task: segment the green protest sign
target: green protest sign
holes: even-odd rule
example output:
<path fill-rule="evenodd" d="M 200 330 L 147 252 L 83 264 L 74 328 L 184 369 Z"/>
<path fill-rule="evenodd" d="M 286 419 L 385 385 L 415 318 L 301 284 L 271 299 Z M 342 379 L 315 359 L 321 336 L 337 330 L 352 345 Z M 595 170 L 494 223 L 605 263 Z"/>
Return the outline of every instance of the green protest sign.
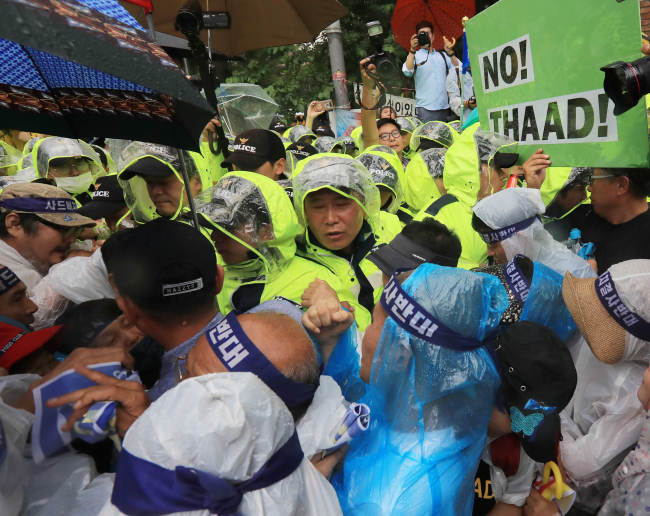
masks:
<path fill-rule="evenodd" d="M 605 94 L 603 87 L 604 74 L 599 68 L 617 61 L 633 61 L 641 57 L 640 9 L 638 0 L 547 0 L 542 1 L 502 0 L 471 19 L 465 26 L 480 121 L 482 129 L 506 134 L 519 142 L 520 164 L 539 148 L 551 156 L 552 166 L 647 167 L 649 163 L 648 126 L 644 99 L 635 107 L 616 118 L 613 113 L 614 105 Z"/>

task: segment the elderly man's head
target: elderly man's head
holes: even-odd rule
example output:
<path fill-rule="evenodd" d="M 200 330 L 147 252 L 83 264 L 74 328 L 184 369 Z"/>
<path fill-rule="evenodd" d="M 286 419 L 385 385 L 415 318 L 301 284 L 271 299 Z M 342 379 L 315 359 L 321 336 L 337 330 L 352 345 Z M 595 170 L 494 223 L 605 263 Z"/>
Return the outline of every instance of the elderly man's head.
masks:
<path fill-rule="evenodd" d="M 264 312 L 260 313 L 237 315 L 237 320 L 248 337 L 257 348 L 279 372 L 287 378 L 299 384 L 313 385 L 318 381 L 319 373 L 318 359 L 314 345 L 303 327 L 289 315 L 273 312 Z M 206 335 L 203 335 L 187 355 L 184 378 L 194 377 L 212 373 L 231 371 L 213 349 Z M 312 400 L 289 408 L 296 419 L 303 415 Z M 249 371 L 257 374 L 255 370 Z"/>
<path fill-rule="evenodd" d="M 647 202 L 647 198 L 650 194 L 650 169 L 646 168 L 633 169 L 617 168 L 595 168 L 589 181 L 590 185 L 588 189 L 591 193 L 591 202 L 595 212 L 603 218 L 615 224 L 623 222 L 618 215 L 623 211 L 627 210 L 633 204 L 639 205 L 642 209 Z"/>

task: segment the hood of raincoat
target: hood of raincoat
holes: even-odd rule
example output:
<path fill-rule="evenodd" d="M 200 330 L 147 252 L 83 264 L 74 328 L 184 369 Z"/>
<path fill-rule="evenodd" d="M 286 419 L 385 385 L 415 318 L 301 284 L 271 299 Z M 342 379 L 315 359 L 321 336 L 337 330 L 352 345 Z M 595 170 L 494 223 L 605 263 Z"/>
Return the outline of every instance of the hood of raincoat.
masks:
<path fill-rule="evenodd" d="M 440 191 L 433 180 L 438 179 L 443 179 L 443 175 L 447 150 L 442 148 L 428 149 L 416 154 L 407 166 L 405 173 L 405 181 L 404 190 L 406 203 L 414 210 L 419 211 L 425 207 L 432 201 L 441 197 Z"/>
<path fill-rule="evenodd" d="M 386 210 L 392 214 L 396 214 L 404 199 L 402 183 L 405 174 L 401 162 L 396 154 L 391 154 L 379 151 L 366 150 L 357 158 L 370 172 L 377 187 L 383 186 L 389 189 L 393 195 L 392 201 Z"/>
<path fill-rule="evenodd" d="M 343 155 L 345 152 L 345 145 L 334 138 L 329 136 L 324 136 L 317 139 L 313 144 L 313 145 L 319 153 L 327 153 L 334 152 L 334 149 L 338 149 Z"/>
<path fill-rule="evenodd" d="M 316 141 L 317 135 L 313 131 L 305 126 L 301 125 L 297 125 L 289 129 L 285 134 L 291 141 L 293 143 L 300 141 L 300 139 L 306 136 L 312 136 Z"/>
<path fill-rule="evenodd" d="M 413 119 L 405 117 L 399 117 L 394 121 L 396 121 L 401 131 L 406 132 L 411 134 L 415 131 L 417 127 Z"/>
<path fill-rule="evenodd" d="M 118 173 L 118 180 L 124 191 L 125 199 L 128 206 L 137 222 L 144 223 L 159 217 L 154 204 L 149 196 L 144 179 L 137 175 L 127 180 L 119 179 L 121 173 L 136 162 L 146 157 L 156 159 L 165 164 L 182 184 L 182 197 L 185 192 L 185 185 L 183 181 L 178 151 L 170 146 L 134 141 L 124 148 L 116 162 Z M 202 191 L 209 187 L 212 183 L 203 166 L 197 164 L 194 157 L 187 151 L 181 151 L 189 179 L 197 178 L 201 184 Z M 183 208 L 182 198 L 172 219 L 177 218 Z"/>
<path fill-rule="evenodd" d="M 368 391 L 360 401 L 370 406 L 372 420 L 369 430 L 352 442 L 345 458 L 345 483 L 340 473 L 333 480 L 344 513 L 367 516 L 441 514 L 470 515 L 474 496 L 474 476 L 485 442 L 487 427 L 500 383 L 495 364 L 484 346 L 472 351 L 459 351 L 435 345 L 403 329 L 389 316 L 383 327 L 375 352 Z M 457 333 L 482 340 L 496 329 L 508 304 L 507 294 L 500 281 L 494 276 L 424 263 L 403 283 L 402 288 L 428 312 Z"/>
<path fill-rule="evenodd" d="M 0 141 L 0 175 L 14 175 L 18 170 L 18 165 L 23 157 L 23 154 L 15 148 L 6 143 L 7 142 Z"/>
<path fill-rule="evenodd" d="M 196 211 L 206 218 L 215 229 L 221 231 L 237 241 L 254 253 L 255 258 L 238 264 L 224 265 L 224 269 L 230 274 L 241 278 L 262 277 L 259 281 L 271 281 L 296 253 L 296 237 L 302 232 L 296 214 L 284 189 L 271 179 L 253 172 L 231 172 L 222 177 L 216 185 L 203 192 L 195 198 Z"/>
<path fill-rule="evenodd" d="M 412 135 L 410 147 L 415 151 L 417 151 L 420 145 L 422 139 L 433 141 L 438 143 L 448 149 L 460 136 L 457 131 L 447 124 L 439 121 L 430 121 L 416 128 Z"/>
<path fill-rule="evenodd" d="M 374 235 L 380 235 L 381 222 L 379 217 L 380 205 L 380 196 L 379 191 L 370 172 L 358 161 L 349 155 L 329 154 L 316 155 L 301 161 L 292 180 L 294 193 L 293 200 L 298 219 L 304 230 L 304 235 L 308 240 L 308 225 L 306 221 L 304 206 L 305 197 L 310 193 L 324 188 L 328 188 L 357 202 L 364 211 L 364 218 L 369 224 Z"/>
<path fill-rule="evenodd" d="M 475 125 L 465 130 L 459 139 L 449 149 L 445 156 L 444 185 L 448 193 L 454 195 L 465 207 L 470 208 L 476 204 L 479 193 L 481 181 L 481 163 L 488 165 L 488 170 L 497 151 L 508 152 L 516 152 L 518 143 L 502 135 L 482 131 L 477 123 Z"/>
<path fill-rule="evenodd" d="M 83 156 L 91 160 L 90 173 L 91 171 L 94 181 L 99 177 L 107 175 L 101 163 L 100 158 L 92 147 L 83 141 L 59 137 L 49 137 L 36 142 L 32 150 L 32 158 L 35 171 L 38 178 L 46 178 L 48 174 L 50 160 L 58 158 L 67 157 Z"/>

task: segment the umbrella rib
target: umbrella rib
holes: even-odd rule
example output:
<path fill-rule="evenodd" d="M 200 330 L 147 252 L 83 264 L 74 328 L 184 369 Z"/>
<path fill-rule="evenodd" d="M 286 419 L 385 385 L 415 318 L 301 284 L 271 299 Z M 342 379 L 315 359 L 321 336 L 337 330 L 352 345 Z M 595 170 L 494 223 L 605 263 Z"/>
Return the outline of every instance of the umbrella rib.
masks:
<path fill-rule="evenodd" d="M 305 29 L 310 36 L 313 36 L 311 32 L 307 27 L 303 21 L 302 18 L 297 12 L 293 6 L 290 0 L 285 0 L 285 1 L 293 11 L 298 19 Z"/>

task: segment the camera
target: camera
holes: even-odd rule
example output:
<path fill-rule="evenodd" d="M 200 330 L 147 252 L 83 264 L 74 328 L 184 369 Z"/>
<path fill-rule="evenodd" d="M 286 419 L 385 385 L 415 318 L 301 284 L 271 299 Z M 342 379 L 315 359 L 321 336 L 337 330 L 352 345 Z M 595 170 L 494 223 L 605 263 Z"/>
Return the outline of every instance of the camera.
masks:
<path fill-rule="evenodd" d="M 178 13 L 175 22 L 175 29 L 181 32 L 188 37 L 198 37 L 202 29 L 228 29 L 232 26 L 229 12 L 203 12 L 199 0 L 188 0 Z"/>
<path fill-rule="evenodd" d="M 646 94 L 650 93 L 650 58 L 645 57 L 630 63 L 622 62 L 615 62 L 600 69 L 605 72 L 604 87 L 605 93 L 614 103 L 614 113 L 617 117 L 636 105 Z"/>
<path fill-rule="evenodd" d="M 374 45 L 376 50 L 375 54 L 369 57 L 371 64 L 375 65 L 376 69 L 376 75 L 382 79 L 387 79 L 396 75 L 398 70 L 395 56 L 390 52 L 384 50 L 383 46 L 385 39 L 381 25 L 379 21 L 367 22 L 368 33 Z"/>
<path fill-rule="evenodd" d="M 431 40 L 428 33 L 424 31 L 422 31 L 418 33 L 418 45 L 422 47 L 429 45 L 431 42 Z"/>

